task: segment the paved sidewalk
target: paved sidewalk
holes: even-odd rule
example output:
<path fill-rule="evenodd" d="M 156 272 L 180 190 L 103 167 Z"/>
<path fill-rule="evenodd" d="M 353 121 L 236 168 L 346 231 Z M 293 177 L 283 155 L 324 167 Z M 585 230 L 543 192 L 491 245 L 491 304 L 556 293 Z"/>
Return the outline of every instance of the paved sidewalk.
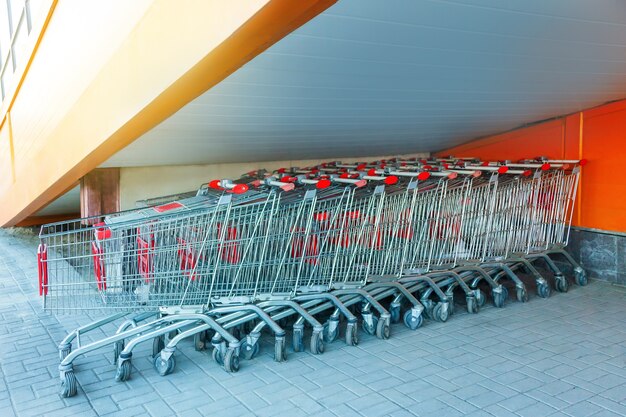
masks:
<path fill-rule="evenodd" d="M 323 356 L 290 352 L 287 363 L 274 363 L 271 341 L 264 342 L 259 358 L 242 362 L 240 373 L 229 375 L 210 359 L 210 351 L 196 352 L 188 341 L 176 354 L 177 366 L 173 374 L 160 378 L 149 360 L 149 346 L 144 346 L 133 355 L 133 373 L 129 382 L 115 383 L 111 351 L 107 349 L 78 359 L 75 368 L 80 387 L 76 397 L 65 399 L 59 397 L 57 344 L 71 328 L 88 321 L 90 317 L 54 316 L 42 311 L 36 289 L 35 237 L 12 236 L 7 230 L 0 230 L 0 416 L 118 415 L 123 416 L 215 415 L 306 416 L 462 416 L 626 416 L 626 289 L 595 280 L 583 288 L 574 286 L 567 294 L 554 294 L 548 301 L 532 296 L 526 305 L 509 299 L 504 309 L 485 306 L 477 316 L 460 312 L 445 323 L 426 322 L 422 328 L 412 332 L 400 324 L 392 326 L 392 338 L 385 342 L 360 333 L 360 346 L 348 347 L 339 340 L 327 346 Z"/>

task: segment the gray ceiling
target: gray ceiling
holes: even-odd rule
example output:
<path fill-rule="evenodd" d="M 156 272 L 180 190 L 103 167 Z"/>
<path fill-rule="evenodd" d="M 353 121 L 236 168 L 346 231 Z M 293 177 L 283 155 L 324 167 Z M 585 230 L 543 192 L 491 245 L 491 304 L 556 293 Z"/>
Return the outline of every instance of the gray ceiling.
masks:
<path fill-rule="evenodd" d="M 575 111 L 626 96 L 626 1 L 618 0 L 341 0 L 335 5 L 261 55 L 113 157 L 104 166 L 129 166 L 304 159 L 391 154 L 440 150 L 480 136 L 500 132 L 527 123 Z"/>

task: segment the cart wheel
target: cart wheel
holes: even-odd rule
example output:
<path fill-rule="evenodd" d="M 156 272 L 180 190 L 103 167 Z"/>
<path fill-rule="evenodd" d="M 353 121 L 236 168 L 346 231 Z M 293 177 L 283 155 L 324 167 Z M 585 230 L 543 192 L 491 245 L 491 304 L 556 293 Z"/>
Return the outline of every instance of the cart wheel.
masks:
<path fill-rule="evenodd" d="M 164 336 L 158 336 L 153 339 L 152 356 L 153 357 L 155 357 L 160 354 L 161 351 L 165 346 Z"/>
<path fill-rule="evenodd" d="M 569 283 L 566 279 L 566 278 L 561 275 L 555 277 L 555 289 L 559 292 L 564 293 L 568 291 L 569 287 Z"/>
<path fill-rule="evenodd" d="M 115 380 L 119 382 L 127 381 L 130 377 L 131 373 L 131 359 L 127 359 L 118 364 L 116 371 Z"/>
<path fill-rule="evenodd" d="M 377 324 L 376 325 L 376 336 L 380 339 L 385 340 L 389 339 L 390 335 L 390 326 L 387 320 L 378 320 Z"/>
<path fill-rule="evenodd" d="M 486 298 L 485 294 L 482 290 L 478 289 L 474 291 L 476 299 L 477 302 L 479 307 L 483 307 L 486 303 Z"/>
<path fill-rule="evenodd" d="M 495 307 L 500 308 L 504 307 L 505 301 L 508 297 L 508 291 L 506 288 L 502 287 L 502 291 L 498 293 L 499 292 L 492 292 L 493 303 Z"/>
<path fill-rule="evenodd" d="M 441 322 L 445 322 L 448 320 L 450 313 L 450 308 L 444 308 L 445 304 L 443 302 L 439 302 L 434 306 L 432 314 L 433 314 L 432 318 L 437 321 Z"/>
<path fill-rule="evenodd" d="M 276 362 L 281 362 L 286 361 L 287 357 L 286 350 L 285 346 L 286 348 L 285 338 L 283 337 L 276 337 L 275 344 L 275 356 L 274 358 Z"/>
<path fill-rule="evenodd" d="M 537 286 L 537 291 L 538 295 L 542 298 L 547 298 L 550 296 L 551 292 L 550 287 L 545 283 L 539 283 Z"/>
<path fill-rule="evenodd" d="M 467 305 L 466 308 L 469 314 L 474 314 L 478 313 L 479 309 L 478 303 L 476 298 L 473 296 L 469 296 L 465 298 L 467 299 L 466 300 Z"/>
<path fill-rule="evenodd" d="M 377 317 L 372 315 L 372 320 L 373 324 L 372 325 L 368 325 L 367 321 L 363 319 L 362 326 L 363 330 L 368 334 L 370 335 L 374 335 L 375 334 L 378 321 Z"/>
<path fill-rule="evenodd" d="M 58 348 L 60 361 L 62 361 L 71 353 L 72 349 L 72 347 L 70 343 Z"/>
<path fill-rule="evenodd" d="M 406 327 L 412 330 L 415 330 L 420 327 L 423 323 L 423 319 L 422 315 L 417 316 L 417 317 L 413 315 L 411 310 L 407 310 L 404 314 L 403 319 L 403 321 Z"/>
<path fill-rule="evenodd" d="M 325 348 L 323 339 L 323 335 L 322 332 L 320 332 L 314 331 L 311 336 L 310 347 L 311 352 L 316 355 L 324 353 Z"/>
<path fill-rule="evenodd" d="M 212 356 L 215 362 L 219 364 L 220 366 L 224 364 L 223 360 L 222 355 L 219 348 L 214 348 L 212 354 Z"/>
<path fill-rule="evenodd" d="M 197 332 L 194 336 L 194 347 L 196 351 L 200 351 L 204 350 L 206 346 L 204 336 L 203 338 L 204 332 L 205 331 L 198 333 Z"/>
<path fill-rule="evenodd" d="M 447 301 L 448 307 L 448 315 L 451 316 L 455 314 L 456 313 L 455 304 L 453 296 L 449 296 L 446 301 Z"/>
<path fill-rule="evenodd" d="M 117 363 L 120 354 L 123 350 L 125 346 L 125 344 L 124 340 L 119 340 L 121 341 L 116 341 L 113 346 L 113 363 Z"/>
<path fill-rule="evenodd" d="M 517 299 L 518 301 L 523 303 L 528 302 L 529 298 L 528 293 L 525 287 L 521 287 L 523 288 L 517 288 L 516 291 Z"/>
<path fill-rule="evenodd" d="M 73 371 L 65 371 L 61 377 L 61 385 L 60 396 L 64 398 L 72 397 L 72 396 L 76 395 L 77 389 L 77 383 L 75 375 Z"/>
<path fill-rule="evenodd" d="M 424 311 L 422 314 L 426 316 L 426 318 L 428 318 L 432 320 L 436 320 L 434 316 L 433 315 L 433 310 L 435 307 L 435 303 L 432 302 L 432 300 L 426 299 L 422 300 L 420 300 L 420 301 L 424 307 Z"/>
<path fill-rule="evenodd" d="M 356 323 L 348 323 L 346 327 L 346 344 L 349 346 L 354 346 L 358 345 L 358 331 Z"/>
<path fill-rule="evenodd" d="M 259 346 L 258 342 L 253 344 L 253 345 L 248 344 L 245 340 L 240 347 L 240 351 L 243 356 L 246 360 L 250 360 L 256 356 L 258 354 L 259 350 Z"/>
<path fill-rule="evenodd" d="M 327 343 L 331 343 L 335 341 L 338 336 L 339 326 L 335 326 L 335 329 L 331 332 L 329 331 L 330 325 L 330 320 L 328 320 L 323 326 L 323 333 L 324 341 Z"/>
<path fill-rule="evenodd" d="M 575 280 L 578 286 L 584 286 L 588 284 L 588 279 L 585 271 L 581 268 L 577 267 L 574 272 Z"/>
<path fill-rule="evenodd" d="M 153 362 L 155 369 L 159 375 L 164 376 L 170 374 L 175 368 L 176 363 L 174 355 L 172 355 L 166 360 L 163 359 L 160 354 L 155 357 Z"/>
<path fill-rule="evenodd" d="M 303 329 L 299 328 L 294 328 L 293 331 L 293 348 L 294 352 L 300 352 L 304 350 L 303 341 Z"/>
<path fill-rule="evenodd" d="M 389 312 L 391 316 L 391 322 L 393 323 L 397 323 L 400 321 L 401 315 L 401 310 L 399 305 L 393 305 L 389 307 Z"/>
<path fill-rule="evenodd" d="M 233 373 L 238 372 L 240 368 L 240 364 L 239 357 L 236 353 L 236 350 L 233 348 L 229 348 L 226 352 L 224 360 L 224 368 L 226 372 Z"/>

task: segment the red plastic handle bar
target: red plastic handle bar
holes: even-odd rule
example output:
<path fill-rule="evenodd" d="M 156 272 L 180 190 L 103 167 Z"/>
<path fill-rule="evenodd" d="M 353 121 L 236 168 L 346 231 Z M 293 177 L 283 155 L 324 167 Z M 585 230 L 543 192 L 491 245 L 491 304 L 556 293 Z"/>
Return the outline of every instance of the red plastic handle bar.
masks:
<path fill-rule="evenodd" d="M 39 244 L 37 253 L 38 275 L 38 282 L 39 294 L 40 296 L 48 294 L 48 276 L 47 253 L 47 245 L 43 244 Z"/>
<path fill-rule="evenodd" d="M 97 242 L 92 242 L 92 252 L 94 264 L 94 272 L 96 279 L 97 286 L 99 291 L 106 291 L 106 273 L 103 256 L 105 252 L 95 243 Z"/>

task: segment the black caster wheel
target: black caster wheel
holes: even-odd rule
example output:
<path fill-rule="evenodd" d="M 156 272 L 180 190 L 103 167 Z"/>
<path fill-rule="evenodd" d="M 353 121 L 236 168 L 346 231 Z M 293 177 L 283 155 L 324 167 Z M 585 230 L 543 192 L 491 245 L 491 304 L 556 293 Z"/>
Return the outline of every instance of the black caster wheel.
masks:
<path fill-rule="evenodd" d="M 537 292 L 538 296 L 542 298 L 546 298 L 550 297 L 551 291 L 549 286 L 545 283 L 541 283 L 537 285 Z"/>
<path fill-rule="evenodd" d="M 505 301 L 507 300 L 508 296 L 508 291 L 506 288 L 502 287 L 502 291 L 498 293 L 499 292 L 494 292 L 492 293 L 493 303 L 495 307 L 500 308 L 504 307 Z"/>
<path fill-rule="evenodd" d="M 115 380 L 119 382 L 121 382 L 129 380 L 131 375 L 131 359 L 127 359 L 118 364 L 116 371 Z"/>
<path fill-rule="evenodd" d="M 485 293 L 481 290 L 475 290 L 475 297 L 478 304 L 479 308 L 484 306 L 486 303 L 486 298 Z"/>
<path fill-rule="evenodd" d="M 331 332 L 329 331 L 330 327 L 330 320 L 323 325 L 323 333 L 324 341 L 327 343 L 331 343 L 337 339 L 338 335 L 339 327 L 340 326 L 336 325 L 333 331 Z"/>
<path fill-rule="evenodd" d="M 378 321 L 377 317 L 372 315 L 372 323 L 370 326 L 365 319 L 362 323 L 362 328 L 365 332 L 366 333 L 370 335 L 374 335 L 376 332 L 377 325 Z"/>
<path fill-rule="evenodd" d="M 466 301 L 467 305 L 466 307 L 469 314 L 474 314 L 478 313 L 479 309 L 478 301 L 477 300 L 474 296 L 469 296 L 471 297 L 466 297 Z"/>
<path fill-rule="evenodd" d="M 226 372 L 233 373 L 238 372 L 240 368 L 240 362 L 239 357 L 236 353 L 235 349 L 229 348 L 226 352 L 224 359 L 224 368 Z"/>
<path fill-rule="evenodd" d="M 212 356 L 215 362 L 221 366 L 224 364 L 222 355 L 219 348 L 214 348 L 212 354 Z"/>
<path fill-rule="evenodd" d="M 176 362 L 174 357 L 172 354 L 167 360 L 163 360 L 160 354 L 154 358 L 154 365 L 155 369 L 159 375 L 164 376 L 170 374 L 174 370 Z"/>
<path fill-rule="evenodd" d="M 324 344 L 323 335 L 321 332 L 315 332 L 315 330 L 312 334 L 310 344 L 310 349 L 312 353 L 317 355 L 320 354 L 324 353 L 325 348 Z"/>
<path fill-rule="evenodd" d="M 194 335 L 194 347 L 196 351 L 202 351 L 205 349 L 206 345 L 205 332 L 203 331 Z"/>
<path fill-rule="evenodd" d="M 389 325 L 387 320 L 378 320 L 377 324 L 376 325 L 376 334 L 377 338 L 384 340 L 385 340 L 389 339 L 390 335 L 390 325 Z"/>
<path fill-rule="evenodd" d="M 246 341 L 244 341 L 240 347 L 240 351 L 243 355 L 246 360 L 250 360 L 256 356 L 258 354 L 259 350 L 259 346 L 258 342 L 251 345 Z"/>
<path fill-rule="evenodd" d="M 428 299 L 424 300 L 421 300 L 421 302 L 424 307 L 423 315 L 427 318 L 433 320 L 435 320 L 434 315 L 434 311 L 435 303 Z"/>
<path fill-rule="evenodd" d="M 441 322 L 445 322 L 448 320 L 450 313 L 449 304 L 445 304 L 441 302 L 440 302 L 435 305 L 435 306 L 432 313 L 433 314 L 432 318 L 437 321 Z M 444 307 L 448 305 L 448 308 Z"/>
<path fill-rule="evenodd" d="M 560 276 L 555 279 L 555 289 L 559 292 L 564 293 L 568 291 L 569 287 L 569 282 L 562 276 Z"/>
<path fill-rule="evenodd" d="M 577 268 L 574 272 L 575 282 L 576 280 L 577 285 L 582 286 L 584 286 L 588 284 L 588 278 L 585 271 L 581 268 Z"/>
<path fill-rule="evenodd" d="M 517 300 L 523 303 L 528 302 L 529 298 L 528 292 L 527 292 L 526 288 L 517 288 L 516 291 Z"/>
<path fill-rule="evenodd" d="M 412 330 L 415 330 L 420 327 L 423 323 L 423 319 L 422 315 L 417 316 L 417 317 L 412 314 L 411 310 L 409 310 L 405 312 L 403 317 L 403 321 L 406 327 Z"/>
<path fill-rule="evenodd" d="M 75 396 L 77 391 L 77 381 L 75 375 L 73 371 L 65 371 L 61 377 L 61 383 L 60 396 L 64 398 Z"/>

